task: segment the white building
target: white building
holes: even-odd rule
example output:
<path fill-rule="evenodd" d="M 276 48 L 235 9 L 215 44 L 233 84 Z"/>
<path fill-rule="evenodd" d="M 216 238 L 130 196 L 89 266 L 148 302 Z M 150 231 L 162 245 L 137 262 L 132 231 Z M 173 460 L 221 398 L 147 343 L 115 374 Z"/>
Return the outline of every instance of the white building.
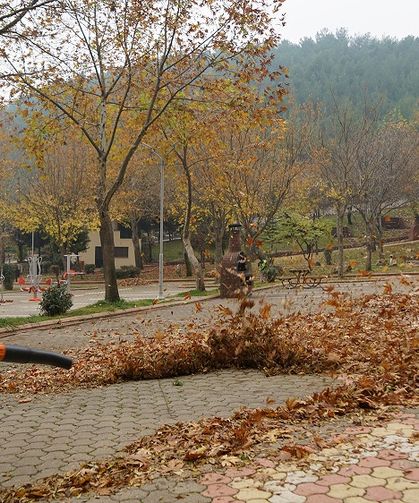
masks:
<path fill-rule="evenodd" d="M 130 229 L 125 228 L 119 224 L 114 223 L 114 241 L 115 245 L 114 249 L 115 263 L 117 270 L 123 266 L 135 266 L 134 248 L 132 240 L 132 234 Z M 95 264 L 96 268 L 101 268 L 103 265 L 103 259 L 100 241 L 99 231 L 89 231 L 89 239 L 88 248 L 83 252 L 79 252 L 79 260 L 85 264 Z M 141 239 L 140 241 L 140 248 L 141 246 Z"/>

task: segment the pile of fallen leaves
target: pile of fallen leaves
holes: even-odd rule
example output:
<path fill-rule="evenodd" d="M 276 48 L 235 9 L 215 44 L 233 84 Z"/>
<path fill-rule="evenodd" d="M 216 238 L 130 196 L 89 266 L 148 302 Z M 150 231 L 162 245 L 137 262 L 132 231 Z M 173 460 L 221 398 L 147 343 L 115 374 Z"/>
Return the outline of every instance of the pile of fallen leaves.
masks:
<path fill-rule="evenodd" d="M 356 381 L 365 389 L 371 389 L 371 401 L 375 393 L 384 394 L 394 401 L 398 395 L 407 396 L 415 389 L 418 372 L 418 342 L 419 298 L 413 294 L 397 294 L 369 295 L 354 300 L 331 290 L 327 311 L 314 314 L 295 314 L 282 318 L 271 318 L 269 305 L 261 305 L 257 311 L 252 300 L 244 299 L 236 313 L 223 306 L 218 307 L 219 317 L 210 328 L 203 329 L 192 323 L 183 329 L 157 333 L 153 338 L 136 337 L 135 341 L 93 345 L 74 353 L 75 366 L 69 371 L 35 367 L 13 369 L 0 373 L 0 392 L 59 392 L 76 386 L 91 387 L 111 384 L 128 380 L 151 379 L 173 377 L 232 367 L 261 369 L 270 375 L 280 373 L 321 373 L 327 371 L 337 373 L 349 383 Z"/>
<path fill-rule="evenodd" d="M 320 372 L 331 369 L 343 378 L 343 383 L 332 389 L 328 388 L 302 400 L 290 399 L 279 407 L 239 411 L 229 418 L 211 418 L 161 427 L 152 435 L 144 437 L 127 447 L 125 455 L 103 461 L 92 462 L 64 475 L 54 475 L 36 483 L 0 491 L 0 500 L 9 503 L 45 498 L 73 497 L 92 491 L 99 495 L 107 495 L 125 486 L 140 486 L 155 474 L 185 473 L 193 463 L 210 462 L 214 464 L 241 464 L 243 455 L 251 460 L 261 448 L 274 444 L 278 458 L 284 455 L 301 458 L 326 445 L 322 438 L 309 445 L 298 445 L 287 440 L 294 424 L 303 425 L 347 414 L 360 409 L 371 409 L 387 404 L 414 402 L 418 371 L 419 298 L 414 295 L 395 295 L 388 289 L 384 295 L 370 295 L 354 300 L 331 290 L 327 303 L 329 311 L 310 315 L 296 314 L 280 319 L 271 319 L 269 305 L 262 305 L 257 312 L 252 312 L 253 303 L 245 298 L 236 314 L 220 306 L 220 319 L 210 328 L 201 333 L 191 324 L 184 333 L 158 334 L 151 340 L 139 338 L 134 342 L 99 346 L 80 352 L 75 368 L 71 372 L 39 370 L 34 376 L 33 369 L 22 373 L 10 372 L 2 376 L 2 390 L 21 391 L 22 386 L 31 391 L 56 390 L 74 383 L 87 386 L 105 384 L 122 380 L 172 376 L 230 366 L 262 368 L 267 372 Z M 18 379 L 16 386 L 11 384 Z"/>
<path fill-rule="evenodd" d="M 133 278 L 127 278 L 119 280 L 118 281 L 118 285 L 122 287 L 126 287 L 139 286 L 151 284 L 154 281 L 150 279 L 146 279 L 142 277 L 135 277 Z"/>

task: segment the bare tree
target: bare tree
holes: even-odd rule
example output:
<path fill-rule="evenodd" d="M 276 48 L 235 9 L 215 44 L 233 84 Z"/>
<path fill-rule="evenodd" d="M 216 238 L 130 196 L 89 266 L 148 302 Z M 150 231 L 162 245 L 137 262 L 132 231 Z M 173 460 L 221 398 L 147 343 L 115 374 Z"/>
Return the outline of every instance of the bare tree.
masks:
<path fill-rule="evenodd" d="M 11 34 L 14 29 L 23 19 L 28 14 L 36 9 L 47 6 L 56 1 L 57 0 L 9 0 L 6 2 L 0 2 L 0 36 L 3 36 L 7 34 Z"/>
<path fill-rule="evenodd" d="M 223 138 L 225 154 L 222 159 L 224 186 L 223 196 L 231 212 L 241 222 L 252 255 L 259 256 L 262 252 L 258 244 L 258 239 L 274 220 L 286 198 L 290 193 L 292 184 L 308 154 L 311 125 L 310 121 L 306 121 L 303 114 L 295 113 L 287 122 L 273 117 L 266 122 L 258 124 L 250 113 L 246 121 L 241 121 L 220 131 Z M 260 115 L 261 111 L 256 109 L 255 116 Z"/>
<path fill-rule="evenodd" d="M 390 210 L 406 204 L 409 200 L 410 185 L 414 177 L 417 166 L 418 133 L 402 121 L 379 124 L 374 128 L 368 128 L 368 134 L 364 131 L 361 145 L 354 160 L 351 183 L 353 195 L 352 203 L 364 220 L 366 231 L 366 242 L 367 256 L 365 269 L 369 271 L 372 269 L 372 253 L 378 241 L 382 255 L 381 218 Z"/>
<path fill-rule="evenodd" d="M 321 175 L 328 199 L 333 203 L 336 214 L 338 249 L 338 273 L 341 278 L 344 274 L 344 236 L 343 231 L 345 215 L 353 197 L 353 187 L 352 183 L 355 159 L 359 158 L 359 152 L 362 147 L 364 138 L 368 136 L 372 125 L 370 120 L 359 120 L 349 105 L 340 106 L 335 100 L 334 111 L 326 121 L 324 117 L 319 116 L 320 132 L 320 147 L 317 153 L 317 159 L 320 166 Z"/>
<path fill-rule="evenodd" d="M 279 40 L 273 16 L 284 0 L 250 0 L 246 2 L 227 0 L 125 0 L 118 2 L 111 0 L 61 0 L 52 12 L 36 11 L 35 21 L 40 29 L 27 36 L 21 36 L 13 47 L 4 47 L 3 53 L 8 65 L 3 75 L 18 89 L 37 96 L 49 109 L 48 114 L 55 110 L 82 132 L 96 155 L 96 203 L 100 220 L 100 234 L 104 265 L 106 301 L 119 300 L 115 271 L 113 230 L 109 209 L 112 200 L 122 183 L 131 160 L 151 126 L 156 123 L 174 101 L 182 98 L 182 92 L 194 83 L 205 88 L 205 78 L 212 79 L 210 68 L 217 68 L 226 73 L 232 68 L 231 78 L 233 86 L 242 65 L 250 80 L 266 73 L 267 53 Z M 131 134 L 129 145 L 122 152 L 118 147 L 121 138 Z M 129 134 L 123 126 L 130 123 Z"/>

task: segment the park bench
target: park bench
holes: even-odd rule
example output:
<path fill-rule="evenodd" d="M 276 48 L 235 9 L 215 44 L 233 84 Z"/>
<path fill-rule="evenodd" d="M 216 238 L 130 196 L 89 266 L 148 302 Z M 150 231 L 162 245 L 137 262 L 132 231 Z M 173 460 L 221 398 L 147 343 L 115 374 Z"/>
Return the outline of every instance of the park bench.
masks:
<path fill-rule="evenodd" d="M 319 286 L 322 280 L 322 277 L 315 277 L 310 275 L 311 270 L 307 268 L 297 268 L 288 270 L 294 276 L 282 278 L 282 283 L 285 288 L 291 289 L 300 287 L 305 288 L 313 288 Z"/>

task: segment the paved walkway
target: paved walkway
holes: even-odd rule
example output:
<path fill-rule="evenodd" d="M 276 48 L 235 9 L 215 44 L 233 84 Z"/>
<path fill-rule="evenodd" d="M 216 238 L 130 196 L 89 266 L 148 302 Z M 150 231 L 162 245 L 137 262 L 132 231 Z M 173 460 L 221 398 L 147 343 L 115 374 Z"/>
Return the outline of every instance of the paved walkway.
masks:
<path fill-rule="evenodd" d="M 7 291 L 3 292 L 5 300 L 10 300 L 14 301 L 0 304 L 0 318 L 15 317 L 24 317 L 39 314 L 39 303 L 28 300 L 33 296 L 26 292 L 15 290 L 11 292 Z M 73 299 L 73 305 L 72 310 L 93 304 L 104 299 L 105 293 L 104 289 L 102 285 L 90 287 L 87 285 L 84 287 L 76 287 L 72 289 Z M 120 297 L 127 301 L 132 301 L 144 299 L 153 299 L 158 297 L 158 283 L 154 283 L 139 286 L 127 287 L 119 287 Z M 173 282 L 167 281 L 164 286 L 164 292 L 165 296 L 171 296 L 194 289 L 193 283 L 181 282 Z"/>
<path fill-rule="evenodd" d="M 31 480 L 77 467 L 80 462 L 115 454 L 125 445 L 143 435 L 152 433 L 159 426 L 171 422 L 195 420 L 203 417 L 228 416 L 241 407 L 264 407 L 268 398 L 279 403 L 291 397 L 302 397 L 324 388 L 332 380 L 317 376 L 278 376 L 267 378 L 261 372 L 229 370 L 205 375 L 190 376 L 177 380 L 170 379 L 125 383 L 89 390 L 82 390 L 50 396 L 38 396 L 28 403 L 17 403 L 13 395 L 3 395 L 0 413 L 0 443 L 1 447 L 0 470 L 0 484 L 7 486 L 24 484 Z"/>
<path fill-rule="evenodd" d="M 192 476 L 158 477 L 139 488 L 126 488 L 111 496 L 99 496 L 101 503 L 119 502 L 130 503 L 260 503 L 417 503 L 419 499 L 419 410 L 414 414 L 403 414 L 389 422 L 382 424 L 378 422 L 370 426 L 354 427 L 345 427 L 345 421 L 334 423 L 327 433 L 341 436 L 340 442 L 334 447 L 327 447 L 304 458 L 287 461 L 279 457 L 277 452 L 266 456 L 262 454 L 249 463 L 229 466 L 221 470 L 206 466 Z M 99 501 L 92 494 L 72 499 L 71 503 Z M 313 428 L 313 432 L 322 434 L 322 428 Z"/>
<path fill-rule="evenodd" d="M 34 397 L 29 401 L 19 401 L 12 395 L 1 395 L 0 424 L 0 485 L 8 487 L 34 481 L 40 477 L 75 468 L 82 462 L 117 453 L 123 446 L 142 435 L 151 433 L 164 423 L 193 420 L 216 415 L 227 416 L 242 406 L 252 407 L 265 406 L 267 398 L 275 400 L 274 406 L 291 397 L 301 397 L 321 389 L 332 381 L 318 376 L 277 376 L 268 378 L 256 371 L 231 370 L 203 375 L 185 377 L 175 381 L 171 379 L 126 383 L 89 390 L 76 390 L 69 393 Z M 281 494 L 260 484 L 258 472 L 265 468 L 273 468 L 271 480 L 285 480 L 285 489 L 292 493 L 298 484 L 288 481 L 277 468 L 276 461 L 270 461 L 245 476 L 223 474 L 222 485 L 228 487 L 226 494 L 215 493 L 214 478 L 199 480 L 160 480 L 145 488 L 124 490 L 111 498 L 100 496 L 99 501 L 166 502 L 181 501 L 195 503 L 234 503 L 240 501 L 248 503 L 302 503 L 307 496 L 307 503 L 333 503 L 340 501 L 355 503 L 384 500 L 370 500 L 366 492 L 340 499 L 323 491 L 309 495 L 295 493 L 294 499 L 281 499 Z M 203 303 L 203 310 L 196 314 L 194 304 L 151 310 L 139 314 L 89 322 L 67 328 L 21 332 L 8 337 L 4 341 L 60 351 L 86 346 L 93 340 L 105 341 L 116 337 L 129 338 L 134 334 L 152 335 L 156 330 L 168 329 L 171 323 L 185 323 L 193 318 L 203 324 L 211 323 L 214 316 L 214 309 L 221 301 L 216 299 Z M 284 314 L 294 310 L 316 310 L 327 295 L 321 289 L 289 291 L 274 289 L 253 294 L 256 301 L 264 299 L 273 305 L 273 314 Z M 357 295 L 382 290 L 385 281 L 370 283 L 342 284 L 339 289 Z M 413 503 L 409 492 L 406 500 L 403 488 L 399 501 Z M 243 491 L 247 488 L 265 491 L 269 496 Z M 250 474 L 257 482 L 257 486 L 247 486 Z M 223 305 L 235 306 L 235 301 L 222 301 Z M 395 281 L 394 288 L 404 290 L 404 286 Z M 321 474 L 316 472 L 314 482 L 320 481 Z M 407 454 L 403 453 L 402 459 L 407 459 Z M 321 487 L 332 487 L 319 483 Z"/>
<path fill-rule="evenodd" d="M 63 351 L 73 348 L 79 348 L 90 344 L 92 340 L 104 342 L 117 338 L 129 339 L 134 335 L 140 334 L 146 336 L 154 335 L 156 331 L 166 328 L 173 324 L 184 324 L 193 320 L 205 325 L 213 322 L 216 307 L 220 304 L 236 309 L 238 301 L 217 299 L 202 301 L 202 311 L 196 312 L 195 303 L 190 303 L 147 310 L 134 314 L 125 314 L 121 316 L 88 321 L 72 326 L 43 330 L 35 329 L 6 334 L 0 334 L 0 339 L 5 343 L 11 343 L 59 351 Z M 273 288 L 254 292 L 255 310 L 260 307 L 259 301 L 264 300 L 272 305 L 272 312 L 274 316 L 288 314 L 299 310 L 308 312 L 317 310 L 328 295 L 322 288 L 287 290 L 281 287 Z M 381 279 L 373 282 L 363 281 L 333 285 L 338 290 L 356 296 L 368 293 L 381 292 L 387 280 Z M 401 284 L 398 279 L 389 280 L 395 291 L 411 291 L 412 287 Z M 419 285 L 419 278 L 413 278 L 414 284 Z"/>

